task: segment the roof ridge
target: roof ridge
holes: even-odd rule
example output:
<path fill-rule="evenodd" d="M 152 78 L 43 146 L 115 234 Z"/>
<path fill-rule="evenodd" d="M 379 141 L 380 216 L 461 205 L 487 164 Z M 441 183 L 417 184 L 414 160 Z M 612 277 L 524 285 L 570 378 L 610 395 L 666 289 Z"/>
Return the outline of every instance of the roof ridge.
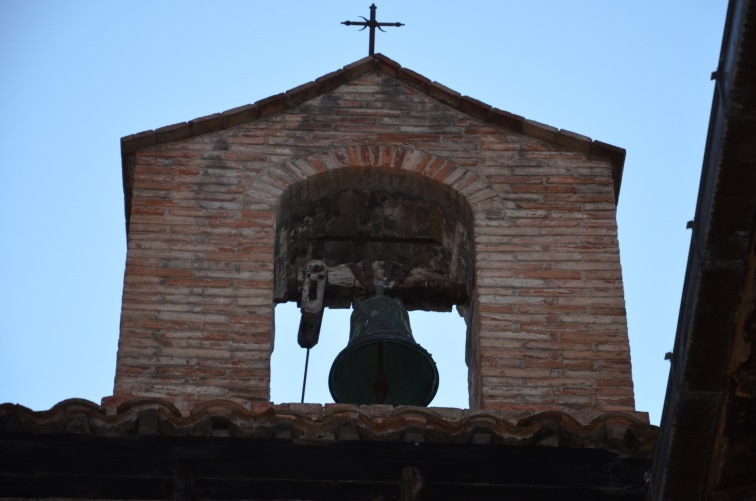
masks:
<path fill-rule="evenodd" d="M 521 134 L 589 155 L 608 159 L 612 165 L 612 175 L 614 182 L 615 199 L 618 199 L 624 162 L 626 153 L 624 149 L 565 129 L 560 129 L 499 109 L 469 96 L 461 94 L 410 69 L 403 67 L 397 62 L 379 53 L 356 61 L 328 74 L 279 94 L 273 95 L 249 104 L 190 120 L 122 137 L 121 148 L 125 169 L 127 157 L 141 148 L 189 138 L 226 129 L 282 112 L 306 101 L 335 89 L 346 82 L 372 71 L 380 71 L 470 116 Z"/>

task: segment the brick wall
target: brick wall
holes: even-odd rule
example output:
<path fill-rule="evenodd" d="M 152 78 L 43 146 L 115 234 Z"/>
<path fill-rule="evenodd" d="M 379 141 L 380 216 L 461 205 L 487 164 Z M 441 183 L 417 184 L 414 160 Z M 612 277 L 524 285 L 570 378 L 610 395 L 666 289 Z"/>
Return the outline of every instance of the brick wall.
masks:
<path fill-rule="evenodd" d="M 456 193 L 473 215 L 469 230 L 473 251 L 468 294 L 461 305 L 467 316 L 471 406 L 486 409 L 634 411 L 634 404 L 616 223 L 615 203 L 623 152 L 610 146 L 513 116 L 459 95 L 378 55 L 279 96 L 225 113 L 125 138 L 123 143 L 128 215 L 128 248 L 114 402 L 137 396 L 161 396 L 181 407 L 203 399 L 225 398 L 245 403 L 269 399 L 269 365 L 273 335 L 276 235 L 279 201 L 289 188 L 324 172 L 354 169 L 388 169 L 398 176 L 422 176 L 430 186 L 444 186 Z"/>

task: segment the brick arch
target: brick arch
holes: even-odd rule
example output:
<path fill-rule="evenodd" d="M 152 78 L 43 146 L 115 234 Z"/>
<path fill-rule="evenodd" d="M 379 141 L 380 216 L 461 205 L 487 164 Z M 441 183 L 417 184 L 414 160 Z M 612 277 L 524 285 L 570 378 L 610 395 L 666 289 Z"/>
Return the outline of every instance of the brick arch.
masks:
<path fill-rule="evenodd" d="M 455 194 L 469 206 L 472 218 L 469 222 L 469 236 L 472 241 L 472 279 L 466 304 L 461 310 L 467 323 L 466 358 L 469 370 L 470 407 L 480 407 L 482 400 L 482 393 L 479 354 L 479 338 L 480 323 L 475 284 L 476 265 L 474 236 L 477 218 L 487 219 L 494 210 L 500 223 L 507 224 L 500 218 L 505 216 L 504 203 L 487 178 L 470 169 L 458 165 L 444 158 L 409 146 L 393 145 L 352 145 L 330 149 L 291 159 L 269 166 L 258 173 L 250 180 L 245 193 L 244 206 L 247 211 L 263 209 L 272 213 L 276 211 L 284 193 L 290 188 L 320 174 L 350 168 L 379 168 L 406 172 L 421 176 L 445 186 L 449 191 Z M 262 237 L 273 246 L 277 231 Z M 278 277 L 273 280 L 274 284 L 279 282 Z M 275 292 L 277 298 L 280 291 Z"/>
<path fill-rule="evenodd" d="M 476 214 L 492 208 L 502 209 L 503 205 L 498 193 L 494 190 L 487 178 L 479 174 L 436 155 L 409 147 L 389 145 L 356 145 L 331 149 L 292 159 L 265 168 L 254 177 L 248 187 L 245 199 L 245 205 L 265 204 L 274 206 L 280 196 L 288 187 L 313 175 L 335 169 L 351 167 L 379 167 L 410 171 L 432 179 L 450 187 L 466 200 Z"/>

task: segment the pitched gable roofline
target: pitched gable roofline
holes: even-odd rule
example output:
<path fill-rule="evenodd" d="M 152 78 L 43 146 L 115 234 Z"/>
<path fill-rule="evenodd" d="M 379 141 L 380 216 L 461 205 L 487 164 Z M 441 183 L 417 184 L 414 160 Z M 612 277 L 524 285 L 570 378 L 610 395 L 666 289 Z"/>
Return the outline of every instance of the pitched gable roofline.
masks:
<path fill-rule="evenodd" d="M 468 96 L 464 96 L 407 68 L 381 54 L 376 54 L 357 61 L 338 70 L 287 91 L 247 105 L 188 121 L 123 137 L 121 143 L 124 189 L 126 200 L 128 221 L 128 207 L 131 196 L 132 172 L 130 159 L 137 150 L 144 147 L 190 138 L 204 134 L 219 131 L 287 110 L 303 102 L 333 90 L 350 80 L 372 71 L 381 71 L 466 114 L 512 131 L 595 157 L 607 159 L 611 162 L 615 201 L 618 201 L 625 156 L 624 149 L 572 132 L 542 124 L 496 108 Z"/>

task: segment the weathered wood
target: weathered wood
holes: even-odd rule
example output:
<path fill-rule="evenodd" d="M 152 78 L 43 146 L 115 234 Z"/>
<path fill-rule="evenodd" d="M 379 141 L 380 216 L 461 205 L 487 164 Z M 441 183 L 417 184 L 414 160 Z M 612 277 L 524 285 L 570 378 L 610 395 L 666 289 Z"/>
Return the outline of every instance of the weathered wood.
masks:
<path fill-rule="evenodd" d="M 620 500 L 643 499 L 643 473 L 650 467 L 649 452 L 630 454 L 598 449 L 586 449 L 394 442 L 353 442 L 313 443 L 271 439 L 249 439 L 233 437 L 178 437 L 160 436 L 98 437 L 76 434 L 40 435 L 6 432 L 0 439 L 0 498 L 27 497 L 55 497 L 111 499 L 298 499 L 329 500 L 397 498 L 405 469 L 409 468 L 422 478 L 421 498 L 438 500 L 469 499 L 490 500 L 525 494 L 532 500 Z"/>

